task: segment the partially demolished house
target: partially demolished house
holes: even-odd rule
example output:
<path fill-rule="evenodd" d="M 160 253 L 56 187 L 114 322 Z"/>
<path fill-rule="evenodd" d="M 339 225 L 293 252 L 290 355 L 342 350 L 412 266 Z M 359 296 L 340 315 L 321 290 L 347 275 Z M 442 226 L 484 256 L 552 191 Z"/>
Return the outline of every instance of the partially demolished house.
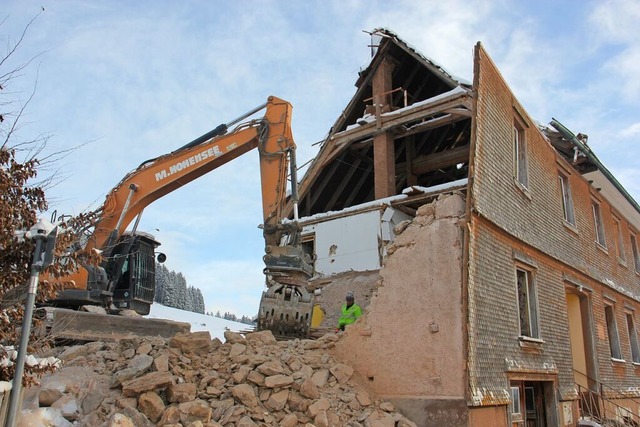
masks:
<path fill-rule="evenodd" d="M 351 276 L 345 288 L 355 283 L 354 276 L 370 277 L 356 299 L 368 308 L 362 318 L 348 328 L 336 349 L 380 396 L 391 401 L 420 426 L 573 426 L 586 417 L 638 422 L 640 411 L 640 353 L 637 330 L 640 308 L 640 207 L 593 154 L 584 135 L 575 135 L 557 121 L 546 127 L 538 126 L 515 97 L 481 44 L 475 46 L 473 83 L 457 79 L 387 30 L 380 29 L 373 31 L 374 53 L 370 65 L 359 74 L 356 94 L 336 122 L 300 185 L 300 209 L 307 249 L 316 256 L 317 287 L 326 292 L 346 274 Z"/>

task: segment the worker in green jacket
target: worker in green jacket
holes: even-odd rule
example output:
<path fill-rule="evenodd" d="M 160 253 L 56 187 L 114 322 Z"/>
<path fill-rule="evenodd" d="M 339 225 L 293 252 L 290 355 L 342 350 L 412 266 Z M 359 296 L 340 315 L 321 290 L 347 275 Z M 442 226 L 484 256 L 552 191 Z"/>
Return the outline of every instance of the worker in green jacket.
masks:
<path fill-rule="evenodd" d="M 342 305 L 341 310 L 341 315 L 338 322 L 338 329 L 344 331 L 345 326 L 353 323 L 361 316 L 362 312 L 360 307 L 354 301 L 354 294 L 351 292 L 349 292 L 346 297 L 346 303 Z"/>

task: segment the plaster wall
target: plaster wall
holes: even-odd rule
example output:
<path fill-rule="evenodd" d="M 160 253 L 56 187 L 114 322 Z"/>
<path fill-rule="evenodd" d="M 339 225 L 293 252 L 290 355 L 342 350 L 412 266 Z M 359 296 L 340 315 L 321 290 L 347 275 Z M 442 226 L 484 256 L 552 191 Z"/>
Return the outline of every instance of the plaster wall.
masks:
<path fill-rule="evenodd" d="M 381 281 L 362 317 L 347 329 L 343 337 L 336 345 L 335 352 L 367 380 L 374 393 L 393 401 L 438 399 L 452 401 L 464 401 L 465 391 L 464 375 L 465 369 L 462 299 L 462 232 L 460 221 L 464 216 L 465 202 L 460 194 L 442 196 L 431 204 L 421 207 L 412 223 L 387 247 L 388 255 L 380 272 Z M 450 405 L 466 413 L 466 405 Z"/>
<path fill-rule="evenodd" d="M 367 271 L 378 270 L 381 265 L 381 254 L 384 249 L 384 244 L 392 241 L 395 237 L 393 229 L 398 223 L 412 217 L 400 211 L 383 205 L 376 209 L 346 216 L 342 215 L 305 224 L 310 219 L 300 218 L 303 225 L 303 235 L 315 234 L 314 253 L 316 257 L 315 268 L 317 275 L 325 276 L 352 271 Z"/>
<path fill-rule="evenodd" d="M 315 267 L 317 275 L 329 275 L 351 270 L 359 271 L 376 270 L 380 268 L 379 240 L 380 234 L 380 211 L 375 210 L 350 216 L 337 218 L 313 224 L 303 226 L 303 235 L 315 233 L 315 243 L 314 252 L 316 256 Z"/>

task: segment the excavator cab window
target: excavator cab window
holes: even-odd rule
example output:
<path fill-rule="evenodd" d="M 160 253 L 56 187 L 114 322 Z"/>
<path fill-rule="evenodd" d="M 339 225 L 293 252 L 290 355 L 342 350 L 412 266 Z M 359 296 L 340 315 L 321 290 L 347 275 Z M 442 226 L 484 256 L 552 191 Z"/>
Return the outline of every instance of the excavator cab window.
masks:
<path fill-rule="evenodd" d="M 110 259 L 111 269 L 115 274 L 111 276 L 115 283 L 113 294 L 114 305 L 118 308 L 125 308 L 132 309 L 141 314 L 148 314 L 150 305 L 153 301 L 155 293 L 155 248 L 158 242 L 144 236 L 137 236 L 124 235 L 115 247 Z"/>

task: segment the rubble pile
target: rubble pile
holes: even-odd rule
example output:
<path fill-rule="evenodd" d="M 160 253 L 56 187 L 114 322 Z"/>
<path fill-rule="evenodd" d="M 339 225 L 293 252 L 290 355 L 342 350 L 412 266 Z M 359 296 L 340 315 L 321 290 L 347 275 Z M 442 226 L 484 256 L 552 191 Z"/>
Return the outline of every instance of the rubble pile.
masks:
<path fill-rule="evenodd" d="M 369 427 L 410 427 L 416 425 L 394 410 L 393 404 L 375 400 L 357 380 L 351 367 L 335 360 L 328 352 L 341 337 L 330 333 L 317 340 L 276 341 L 270 331 L 255 332 L 244 335 L 227 331 L 224 343 L 204 332 L 178 334 L 171 339 L 153 338 L 133 338 L 112 342 L 96 342 L 59 349 L 56 355 L 63 361 L 64 369 L 43 379 L 40 387 L 29 389 L 19 426 L 94 426 L 249 427 L 253 426 L 312 427 L 358 426 Z M 48 424 L 47 419 L 57 421 Z"/>

